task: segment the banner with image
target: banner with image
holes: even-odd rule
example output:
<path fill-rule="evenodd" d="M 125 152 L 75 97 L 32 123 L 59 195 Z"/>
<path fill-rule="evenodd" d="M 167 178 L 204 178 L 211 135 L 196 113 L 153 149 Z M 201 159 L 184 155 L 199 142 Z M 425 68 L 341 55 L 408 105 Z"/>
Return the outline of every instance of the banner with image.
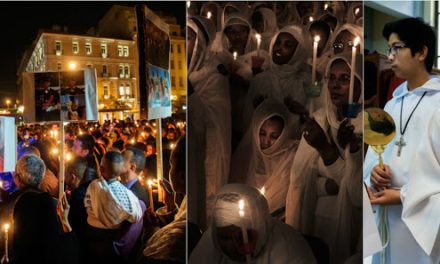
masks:
<path fill-rule="evenodd" d="M 14 117 L 9 117 L 1 116 L 0 119 L 0 172 L 10 172 L 15 171 L 16 159 L 16 140 L 17 136 L 16 132 L 15 119 Z"/>
<path fill-rule="evenodd" d="M 46 72 L 28 73 L 23 73 L 23 90 L 26 95 L 24 101 L 24 120 L 28 123 L 41 122 L 64 121 L 72 122 L 79 121 L 94 121 L 98 119 L 97 100 L 96 75 L 95 69 L 86 69 L 79 71 Z"/>
<path fill-rule="evenodd" d="M 163 21 L 153 12 L 146 7 L 144 11 L 145 19 L 145 25 L 144 23 L 145 33 L 144 44 L 146 57 L 146 81 L 148 104 L 148 119 L 165 118 L 171 116 L 172 111 L 171 106 L 171 86 L 169 69 L 170 61 L 170 47 L 169 26 Z"/>

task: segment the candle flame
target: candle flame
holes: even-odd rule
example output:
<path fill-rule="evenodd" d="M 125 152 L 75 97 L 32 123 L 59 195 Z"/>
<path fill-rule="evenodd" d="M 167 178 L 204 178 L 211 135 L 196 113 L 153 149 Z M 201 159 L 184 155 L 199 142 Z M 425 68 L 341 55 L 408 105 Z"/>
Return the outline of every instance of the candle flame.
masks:
<path fill-rule="evenodd" d="M 69 151 L 67 154 L 66 152 L 66 160 L 68 161 L 72 160 L 72 155 Z"/>
<path fill-rule="evenodd" d="M 143 132 L 141 133 L 142 137 L 145 137 L 145 132 Z"/>
<path fill-rule="evenodd" d="M 207 13 L 207 18 L 210 19 L 212 15 L 212 14 L 209 10 Z"/>
<path fill-rule="evenodd" d="M 170 145 L 170 149 L 174 149 L 175 148 L 175 144 L 171 143 Z"/>
<path fill-rule="evenodd" d="M 360 8 L 359 7 L 355 9 L 355 15 L 356 15 L 360 12 Z"/>
<path fill-rule="evenodd" d="M 242 199 L 240 200 L 239 201 L 239 208 L 240 210 L 244 210 L 244 200 Z"/>
<path fill-rule="evenodd" d="M 152 187 L 153 183 L 153 181 L 152 180 L 148 180 L 147 183 L 150 188 Z"/>
<path fill-rule="evenodd" d="M 52 150 L 52 154 L 57 155 L 59 152 L 58 148 L 53 148 Z"/>
<path fill-rule="evenodd" d="M 260 42 L 261 40 L 261 35 L 257 33 L 255 36 L 257 40 L 257 42 Z"/>
<path fill-rule="evenodd" d="M 360 40 L 360 37 L 356 37 L 354 40 L 353 46 L 355 47 L 359 44 Z"/>
<path fill-rule="evenodd" d="M 190 8 L 191 4 L 191 2 L 189 1 L 187 1 L 187 7 Z"/>
<path fill-rule="evenodd" d="M 0 181 L 0 188 L 3 188 L 3 181 Z"/>
<path fill-rule="evenodd" d="M 263 186 L 260 190 L 261 194 L 264 195 L 265 193 L 265 187 Z"/>
<path fill-rule="evenodd" d="M 309 19 L 310 22 L 313 22 L 314 20 L 313 16 L 310 16 Z"/>
<path fill-rule="evenodd" d="M 324 10 L 327 10 L 328 9 L 328 5 L 327 2 L 324 6 Z"/>
<path fill-rule="evenodd" d="M 314 42 L 319 42 L 320 40 L 320 36 L 318 35 L 317 34 L 314 38 Z"/>
<path fill-rule="evenodd" d="M 8 231 L 10 227 L 9 223 L 5 223 L 7 224 L 4 224 L 3 229 L 4 227 L 5 232 L 9 232 Z"/>
<path fill-rule="evenodd" d="M 238 53 L 235 51 L 233 53 L 233 59 L 236 60 L 237 58 Z"/>
<path fill-rule="evenodd" d="M 130 140 L 131 145 L 132 144 L 135 144 L 136 142 L 134 138 Z"/>

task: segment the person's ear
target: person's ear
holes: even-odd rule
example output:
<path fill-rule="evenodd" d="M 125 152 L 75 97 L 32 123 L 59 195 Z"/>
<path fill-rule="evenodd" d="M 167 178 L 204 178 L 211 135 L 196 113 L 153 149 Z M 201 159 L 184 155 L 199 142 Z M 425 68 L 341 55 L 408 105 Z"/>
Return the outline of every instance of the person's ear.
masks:
<path fill-rule="evenodd" d="M 428 55 L 428 50 L 427 46 L 423 46 L 422 50 L 421 50 L 415 54 L 418 54 L 417 60 L 418 58 L 419 62 L 424 62 L 426 59 Z"/>

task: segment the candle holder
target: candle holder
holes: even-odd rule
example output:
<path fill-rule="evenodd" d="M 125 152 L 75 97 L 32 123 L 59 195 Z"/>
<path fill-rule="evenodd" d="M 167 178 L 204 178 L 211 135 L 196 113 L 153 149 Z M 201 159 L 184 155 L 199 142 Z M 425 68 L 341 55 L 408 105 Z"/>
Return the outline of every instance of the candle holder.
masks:
<path fill-rule="evenodd" d="M 320 97 L 318 96 L 320 96 L 323 85 L 324 84 L 320 81 L 316 81 L 314 82 L 304 86 L 304 91 L 306 96 L 310 98 Z"/>
<path fill-rule="evenodd" d="M 351 118 L 355 118 L 361 109 L 362 105 L 362 104 L 357 103 L 354 103 L 350 104 L 346 104 L 344 107 L 344 117 Z"/>

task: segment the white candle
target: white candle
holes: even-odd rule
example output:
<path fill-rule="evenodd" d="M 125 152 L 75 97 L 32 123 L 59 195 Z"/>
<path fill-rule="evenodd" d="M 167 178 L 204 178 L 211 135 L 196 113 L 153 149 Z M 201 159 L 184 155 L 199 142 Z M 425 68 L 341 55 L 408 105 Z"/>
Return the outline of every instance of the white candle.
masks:
<path fill-rule="evenodd" d="M 352 51 L 351 70 L 350 78 L 349 95 L 349 102 L 347 103 L 352 104 L 353 102 L 353 98 L 354 80 L 354 76 L 356 65 L 356 55 L 357 45 L 358 45 L 360 41 L 360 37 L 356 37 L 353 44 Z"/>
<path fill-rule="evenodd" d="M 314 37 L 313 50 L 312 68 L 312 85 L 315 85 L 316 79 L 316 68 L 317 60 L 318 44 L 320 40 L 320 35 L 319 37 L 318 35 Z"/>
<path fill-rule="evenodd" d="M 247 250 L 248 248 L 249 241 L 247 231 L 245 227 L 245 223 L 241 227 L 242 234 L 243 238 L 243 242 L 246 247 Z M 244 200 L 242 199 L 240 200 L 239 201 L 239 216 L 243 218 L 245 214 L 244 209 Z M 249 264 L 250 264 L 251 260 L 250 258 L 250 254 L 247 254 L 246 252 L 246 263 Z M 244 222 L 244 220 L 242 221 Z"/>
<path fill-rule="evenodd" d="M 2 227 L 4 227 L 5 239 L 5 257 L 7 261 L 9 261 L 8 256 L 8 233 L 9 227 L 10 227 L 8 223 L 7 223 Z"/>
<path fill-rule="evenodd" d="M 210 19 L 212 15 L 212 14 L 209 10 L 207 13 L 207 18 Z"/>
<path fill-rule="evenodd" d="M 261 35 L 257 33 L 256 35 L 257 45 L 257 56 L 259 56 L 260 50 L 261 39 Z"/>
<path fill-rule="evenodd" d="M 189 1 L 187 1 L 187 8 L 190 8 L 191 4 L 191 2 Z"/>
<path fill-rule="evenodd" d="M 260 189 L 260 193 L 264 196 L 265 192 L 265 187 L 264 186 Z"/>
<path fill-rule="evenodd" d="M 233 52 L 233 56 L 234 62 L 237 58 L 237 54 L 238 55 L 236 51 Z"/>
<path fill-rule="evenodd" d="M 0 189 L 4 188 L 3 187 L 3 181 L 0 181 Z"/>
<path fill-rule="evenodd" d="M 154 213 L 154 209 L 153 194 L 152 188 L 153 182 L 152 180 L 148 180 L 147 185 L 148 183 L 149 199 L 150 209 L 152 213 Z"/>

